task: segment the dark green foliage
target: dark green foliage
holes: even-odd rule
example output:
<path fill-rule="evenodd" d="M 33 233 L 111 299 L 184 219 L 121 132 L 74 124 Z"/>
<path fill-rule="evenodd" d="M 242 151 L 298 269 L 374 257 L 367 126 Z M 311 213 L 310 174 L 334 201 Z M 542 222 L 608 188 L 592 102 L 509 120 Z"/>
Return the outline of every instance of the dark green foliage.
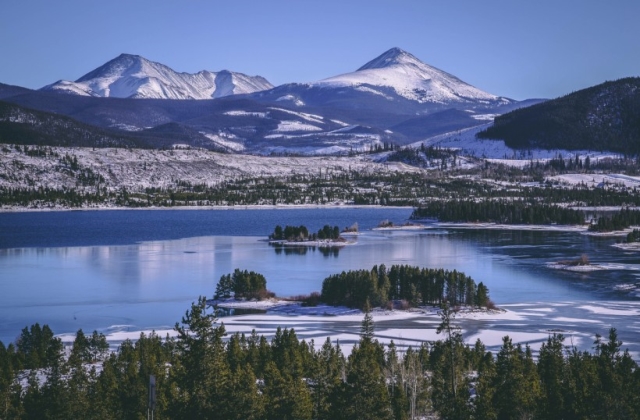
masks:
<path fill-rule="evenodd" d="M 621 79 L 605 83 L 569 94 L 563 97 L 513 111 L 495 118 L 494 125 L 479 133 L 478 138 L 501 139 L 510 147 L 517 149 L 537 148 L 548 149 L 583 150 L 602 150 L 633 154 L 640 153 L 640 77 Z"/>
<path fill-rule="evenodd" d="M 326 225 L 316 233 L 310 234 L 306 226 L 302 225 L 298 227 L 286 225 L 284 229 L 278 224 L 274 229 L 273 233 L 269 235 L 269 240 L 281 241 L 286 240 L 286 241 L 329 240 L 337 240 L 340 236 L 340 230 L 338 226 L 333 227 Z"/>
<path fill-rule="evenodd" d="M 489 298 L 489 291 L 487 287 L 481 281 L 477 287 L 474 302 L 475 305 L 481 307 L 485 307 L 489 306 L 491 302 Z"/>
<path fill-rule="evenodd" d="M 507 224 L 583 224 L 586 218 L 582 211 L 551 205 L 532 204 L 518 201 L 507 202 L 503 201 L 486 201 L 434 201 L 414 209 L 411 219 L 434 218 L 442 222 L 489 222 Z"/>
<path fill-rule="evenodd" d="M 302 241 L 308 239 L 309 235 L 308 229 L 304 226 L 287 226 L 283 229 L 280 225 L 277 225 L 274 230 L 274 231 L 269 237 L 270 239 L 275 240 L 282 240 L 293 241 L 297 240 Z"/>
<path fill-rule="evenodd" d="M 633 229 L 633 231 L 628 233 L 626 237 L 626 241 L 627 243 L 640 242 L 640 230 L 636 229 Z"/>
<path fill-rule="evenodd" d="M 236 269 L 232 274 L 222 275 L 216 287 L 214 298 L 216 299 L 229 297 L 233 294 L 236 298 L 245 298 L 249 299 L 258 298 L 263 298 L 267 297 L 266 278 L 261 274 L 252 271 Z"/>
<path fill-rule="evenodd" d="M 231 274 L 227 274 L 221 276 L 216 286 L 215 294 L 214 295 L 214 299 L 227 298 L 231 297 L 234 290 L 234 285 Z"/>
<path fill-rule="evenodd" d="M 495 390 L 493 404 L 498 419 L 532 418 L 540 404 L 542 394 L 538 374 L 529 347 L 523 350 L 520 344 L 514 346 L 511 339 L 507 336 L 503 338 L 503 345 L 497 356 L 496 365 L 496 375 L 494 379 Z"/>
<path fill-rule="evenodd" d="M 173 391 L 170 403 L 170 409 L 174 417 L 187 418 L 212 419 L 219 418 L 220 414 L 228 410 L 225 403 L 227 395 L 231 373 L 227 359 L 225 355 L 223 338 L 225 334 L 224 326 L 215 326 L 215 317 L 207 312 L 206 302 L 204 298 L 200 298 L 198 302 L 193 304 L 190 311 L 186 312 L 181 324 L 176 324 L 175 329 L 178 333 L 174 362 L 176 387 Z"/>
<path fill-rule="evenodd" d="M 37 323 L 28 328 L 26 326 L 22 331 L 16 343 L 17 347 L 17 356 L 19 363 L 22 368 L 29 369 L 45 368 L 51 366 L 59 359 L 62 351 L 62 344 L 59 338 L 55 338 L 53 333 L 47 324 L 42 327 Z"/>
<path fill-rule="evenodd" d="M 386 305 L 388 301 L 402 300 L 414 306 L 424 304 L 439 305 L 445 301 L 454 306 L 461 305 L 470 305 L 487 306 L 490 302 L 486 285 L 479 289 L 473 279 L 456 270 L 431 269 L 401 265 L 394 265 L 388 271 L 385 266 L 374 266 L 372 270 L 358 270 L 345 272 L 327 277 L 323 282 L 321 300 L 329 305 L 344 305 L 349 307 L 364 308 L 367 300 L 374 306 Z"/>
<path fill-rule="evenodd" d="M 620 210 L 620 211 L 608 216 L 602 216 L 598 218 L 596 223 L 589 226 L 589 231 L 600 232 L 604 232 L 627 229 L 630 226 L 640 224 L 640 211 L 625 209 Z"/>

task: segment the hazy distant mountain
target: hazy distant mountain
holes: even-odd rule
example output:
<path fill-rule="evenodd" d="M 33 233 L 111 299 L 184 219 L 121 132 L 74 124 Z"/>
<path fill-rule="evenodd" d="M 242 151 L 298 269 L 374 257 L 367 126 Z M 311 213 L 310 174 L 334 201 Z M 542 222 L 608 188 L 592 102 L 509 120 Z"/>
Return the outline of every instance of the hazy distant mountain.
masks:
<path fill-rule="evenodd" d="M 212 99 L 237 94 L 244 94 L 269 89 L 273 87 L 266 79 L 260 76 L 248 76 L 244 74 L 225 70 L 218 72 L 203 71 L 193 74 L 176 72 L 167 66 L 146 59 L 137 55 L 121 54 L 121 55 L 83 76 L 74 82 L 61 80 L 41 89 L 84 96 L 128 98 L 169 99 Z"/>
<path fill-rule="evenodd" d="M 504 140 L 509 147 L 523 149 L 557 149 L 615 151 L 635 154 L 640 153 L 640 78 L 634 77 L 605 83 L 569 94 L 563 97 L 511 112 L 496 118 L 494 125 L 479 133 L 479 138 Z"/>

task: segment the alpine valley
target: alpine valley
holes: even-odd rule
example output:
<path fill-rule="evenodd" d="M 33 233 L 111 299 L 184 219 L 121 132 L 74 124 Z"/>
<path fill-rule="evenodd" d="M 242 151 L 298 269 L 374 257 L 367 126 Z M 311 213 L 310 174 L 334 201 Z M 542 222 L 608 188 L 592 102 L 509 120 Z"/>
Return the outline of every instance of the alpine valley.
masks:
<path fill-rule="evenodd" d="M 640 204 L 635 192 L 640 183 L 635 155 L 640 148 L 640 79 L 631 77 L 598 85 L 552 100 L 534 99 L 519 101 L 488 93 L 426 63 L 400 48 L 392 48 L 352 72 L 309 83 L 291 83 L 275 87 L 264 78 L 230 71 L 183 73 L 136 55 L 123 54 L 74 81 L 57 81 L 38 90 L 0 84 L 0 204 L 1 208 L 149 207 L 182 206 L 371 204 L 424 206 L 433 201 L 471 199 L 536 200 L 563 206 L 616 206 Z M 428 209 L 424 215 L 439 218 L 455 209 Z M 518 220 L 500 214 L 497 220 Z M 544 209 L 540 215 L 556 211 Z"/>

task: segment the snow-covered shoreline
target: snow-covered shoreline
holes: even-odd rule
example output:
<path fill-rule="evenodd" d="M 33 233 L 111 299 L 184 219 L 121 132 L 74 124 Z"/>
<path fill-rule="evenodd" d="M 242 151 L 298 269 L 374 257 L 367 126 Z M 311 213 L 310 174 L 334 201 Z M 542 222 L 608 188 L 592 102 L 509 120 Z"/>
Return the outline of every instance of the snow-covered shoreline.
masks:
<path fill-rule="evenodd" d="M 632 322 L 640 328 L 640 324 L 636 319 L 640 314 L 640 301 L 586 301 L 562 302 L 528 302 L 505 304 L 498 310 L 467 310 L 456 313 L 454 322 L 461 327 L 464 342 L 473 346 L 478 338 L 493 352 L 500 348 L 504 336 L 509 335 L 514 343 L 529 344 L 535 354 L 551 334 L 561 333 L 566 337 L 565 346 L 575 345 L 578 349 L 590 350 L 595 333 L 605 335 L 609 328 Z M 303 308 L 298 302 L 287 303 L 275 300 L 271 303 L 273 310 L 267 308 L 264 313 L 220 317 L 217 322 L 224 325 L 228 335 L 239 333 L 249 334 L 253 331 L 270 339 L 275 335 L 277 328 L 294 328 L 299 339 L 312 340 L 318 349 L 328 336 L 334 343 L 339 342 L 344 353 L 349 354 L 354 344 L 358 341 L 363 314 L 360 310 L 341 307 L 329 307 Z M 372 311 L 375 328 L 374 337 L 384 344 L 389 344 L 392 340 L 400 351 L 445 338 L 435 330 L 441 321 L 437 308 L 424 307 L 407 310 L 394 310 L 376 309 Z M 119 325 L 108 328 L 104 332 L 113 350 L 124 340 L 137 340 L 141 333 L 149 334 L 153 331 L 161 337 L 174 337 L 178 334 L 169 326 L 159 326 L 155 328 L 137 328 L 132 325 Z M 623 348 L 629 348 L 633 358 L 640 361 L 640 344 L 635 336 L 620 336 L 624 343 Z M 67 346 L 73 342 L 76 333 L 57 334 Z"/>
<path fill-rule="evenodd" d="M 628 243 L 624 242 L 626 243 L 620 243 L 612 244 L 613 247 L 621 249 L 627 251 L 640 251 L 640 242 L 632 242 Z"/>

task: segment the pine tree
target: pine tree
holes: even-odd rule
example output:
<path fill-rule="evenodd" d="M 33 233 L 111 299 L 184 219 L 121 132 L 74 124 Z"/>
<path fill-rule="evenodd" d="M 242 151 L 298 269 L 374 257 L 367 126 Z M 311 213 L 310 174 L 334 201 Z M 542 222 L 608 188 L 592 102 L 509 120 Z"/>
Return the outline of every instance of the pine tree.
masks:
<path fill-rule="evenodd" d="M 367 300 L 365 307 L 365 316 L 362 322 L 361 329 L 360 341 L 353 349 L 348 359 L 346 384 L 345 391 L 349 407 L 345 407 L 345 418 L 352 419 L 392 419 L 392 412 L 383 370 L 384 360 L 384 349 L 377 341 L 373 339 L 374 327 Z"/>
<path fill-rule="evenodd" d="M 87 363 L 91 361 L 90 342 L 87 338 L 82 329 L 77 331 L 73 344 L 69 359 L 69 363 L 75 366 L 78 366 L 84 363 Z"/>
<path fill-rule="evenodd" d="M 548 338 L 547 342 L 542 344 L 539 355 L 537 367 L 544 397 L 539 408 L 540 418 L 547 419 L 555 419 L 565 417 L 564 400 L 564 390 L 567 386 L 564 382 L 565 370 L 565 366 L 563 352 L 563 345 L 564 337 L 560 334 L 553 334 Z"/>
<path fill-rule="evenodd" d="M 191 310 L 186 312 L 182 320 L 182 325 L 176 324 L 175 329 L 178 334 L 176 345 L 177 357 L 174 371 L 177 395 L 172 396 L 172 411 L 174 417 L 209 419 L 215 419 L 225 403 L 224 398 L 229 382 L 230 371 L 226 360 L 222 338 L 225 334 L 224 326 L 214 326 L 216 319 L 214 315 L 207 313 L 206 301 L 205 297 L 200 297 L 197 303 L 192 304 Z"/>
<path fill-rule="evenodd" d="M 275 363 L 269 362 L 265 368 L 263 393 L 265 398 L 265 418 L 269 420 L 278 420 L 311 419 L 313 412 L 313 406 L 310 393 L 304 382 L 300 379 L 296 379 L 285 373 L 280 372 Z"/>
<path fill-rule="evenodd" d="M 361 324 L 360 333 L 361 342 L 362 341 L 372 342 L 374 335 L 374 325 L 373 318 L 371 314 L 371 309 L 368 298 L 364 305 L 363 311 L 365 314 L 364 318 Z"/>
<path fill-rule="evenodd" d="M 455 312 L 451 310 L 447 302 L 445 302 L 440 312 L 441 322 L 436 330 L 438 334 L 442 333 L 446 334 L 445 341 L 436 343 L 434 354 L 434 364 L 433 393 L 434 407 L 445 419 L 464 419 L 470 417 L 469 408 L 467 403 L 469 396 L 469 385 L 463 374 L 463 355 L 464 347 L 459 327 L 454 324 Z"/>

